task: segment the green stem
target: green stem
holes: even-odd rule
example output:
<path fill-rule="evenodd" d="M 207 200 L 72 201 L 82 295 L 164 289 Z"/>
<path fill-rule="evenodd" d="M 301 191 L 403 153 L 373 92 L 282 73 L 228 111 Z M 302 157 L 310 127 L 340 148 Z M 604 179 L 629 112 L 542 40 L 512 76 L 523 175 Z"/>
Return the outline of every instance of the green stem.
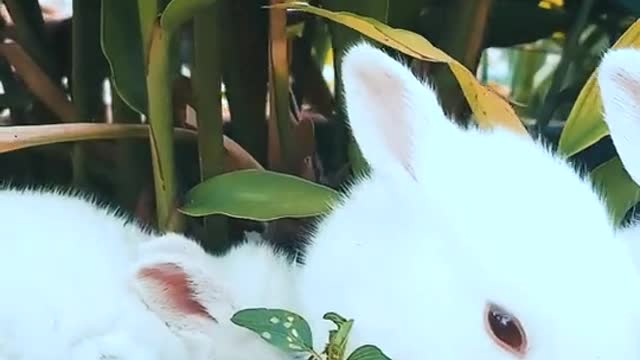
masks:
<path fill-rule="evenodd" d="M 365 172 L 368 166 L 347 126 L 347 115 L 345 110 L 343 88 L 341 73 L 341 64 L 343 55 L 350 46 L 357 41 L 364 38 L 360 33 L 339 24 L 329 23 L 329 29 L 333 49 L 335 81 L 335 112 L 338 120 L 334 146 L 337 150 L 335 162 L 339 164 L 337 168 L 348 161 L 354 173 Z M 332 0 L 325 0 L 322 5 L 333 11 L 348 11 L 363 16 L 371 17 L 384 23 L 388 22 L 388 17 L 390 0 L 354 0 L 350 1 Z"/>
<path fill-rule="evenodd" d="M 116 150 L 117 154 L 116 173 L 116 197 L 119 205 L 133 212 L 135 209 L 139 193 L 144 184 L 148 179 L 145 171 L 148 160 L 143 159 L 144 149 L 147 145 L 137 139 L 119 139 Z M 140 115 L 128 106 L 120 96 L 112 85 L 112 113 L 114 121 L 119 123 L 140 124 Z"/>
<path fill-rule="evenodd" d="M 296 170 L 296 164 L 293 164 L 293 153 L 295 150 L 292 135 L 291 119 L 289 113 L 289 85 L 288 48 L 286 32 L 286 10 L 280 9 L 270 9 L 270 23 L 269 36 L 270 42 L 269 46 L 270 64 L 270 107 L 272 110 L 270 114 L 277 126 L 282 170 L 287 173 L 291 173 Z M 272 0 L 271 4 L 281 3 L 281 0 Z"/>
<path fill-rule="evenodd" d="M 222 97 L 221 88 L 221 49 L 219 23 L 220 12 L 218 5 L 214 5 L 196 15 L 194 19 L 194 66 L 192 79 L 198 125 L 198 143 L 201 180 L 203 181 L 220 174 L 224 172 L 224 163 L 225 151 L 223 143 L 223 125 L 221 101 Z M 206 250 L 213 252 L 222 252 L 228 248 L 227 219 L 221 215 L 206 217 L 204 221 L 206 238 L 203 244 Z"/>
<path fill-rule="evenodd" d="M 545 129 L 551 120 L 560 99 L 559 94 L 561 90 L 571 63 L 575 57 L 575 55 L 579 50 L 579 38 L 587 23 L 589 15 L 595 3 L 595 0 L 584 0 L 580 6 L 576 19 L 569 32 L 567 38 L 561 57 L 560 62 L 554 73 L 552 81 L 546 97 L 538 115 L 536 125 L 536 132 L 540 133 Z"/>
<path fill-rule="evenodd" d="M 175 202 L 177 191 L 177 178 L 175 168 L 174 154 L 171 82 L 170 62 L 171 36 L 162 30 L 160 24 L 156 22 L 151 34 L 146 82 L 148 91 L 150 134 L 150 140 L 154 177 L 158 228 L 162 231 L 180 231 L 184 225 L 182 216 L 175 211 Z"/>
<path fill-rule="evenodd" d="M 458 61 L 468 69 L 475 73 L 484 47 L 484 41 L 490 13 L 495 0 L 478 0 L 474 1 L 462 0 L 451 0 L 446 3 L 446 13 L 447 27 L 442 28 L 438 38 L 441 49 Z M 436 85 L 441 102 L 447 113 L 458 119 L 466 118 L 465 114 L 468 110 L 467 102 L 458 82 L 451 72 L 447 67 L 437 67 L 433 72 L 432 80 Z"/>
<path fill-rule="evenodd" d="M 77 122 L 95 119 L 101 103 L 101 94 L 102 78 L 100 69 L 102 57 L 102 52 L 100 48 L 100 0 L 73 0 L 72 35 L 72 64 L 73 64 L 71 81 L 73 102 L 76 109 L 76 118 L 71 120 Z M 88 184 L 87 177 L 85 146 L 81 144 L 76 144 L 73 149 L 72 159 L 73 181 L 78 187 Z"/>

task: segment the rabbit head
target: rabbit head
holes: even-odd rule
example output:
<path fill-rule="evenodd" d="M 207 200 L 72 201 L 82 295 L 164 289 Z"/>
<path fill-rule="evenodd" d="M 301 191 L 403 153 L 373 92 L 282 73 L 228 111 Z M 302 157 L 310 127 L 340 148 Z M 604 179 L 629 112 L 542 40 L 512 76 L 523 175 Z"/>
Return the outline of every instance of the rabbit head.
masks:
<path fill-rule="evenodd" d="M 175 234 L 167 234 L 160 238 L 141 244 L 142 258 L 135 267 L 135 278 L 134 285 L 144 303 L 164 321 L 168 327 L 186 341 L 192 359 L 211 360 L 283 359 L 283 353 L 272 347 L 257 335 L 232 323 L 230 319 L 237 310 L 254 307 L 290 307 L 293 302 L 291 287 L 291 266 L 287 258 L 267 244 L 260 241 L 258 236 L 249 236 L 249 241 L 233 248 L 224 256 L 209 256 L 197 243 Z"/>
<path fill-rule="evenodd" d="M 640 359 L 640 278 L 624 243 L 616 239 L 604 204 L 589 182 L 540 142 L 498 127 L 488 130 L 458 127 L 445 115 L 433 90 L 415 77 L 406 66 L 364 42 L 353 46 L 345 55 L 342 67 L 347 112 L 352 133 L 372 171 L 354 184 L 347 195 L 317 227 L 305 255 L 299 276 L 302 313 L 312 323 L 315 347 L 322 348 L 332 325 L 321 316 L 332 310 L 355 321 L 347 351 L 367 343 L 378 346 L 394 360 L 425 359 L 529 359 L 533 360 L 590 359 Z"/>

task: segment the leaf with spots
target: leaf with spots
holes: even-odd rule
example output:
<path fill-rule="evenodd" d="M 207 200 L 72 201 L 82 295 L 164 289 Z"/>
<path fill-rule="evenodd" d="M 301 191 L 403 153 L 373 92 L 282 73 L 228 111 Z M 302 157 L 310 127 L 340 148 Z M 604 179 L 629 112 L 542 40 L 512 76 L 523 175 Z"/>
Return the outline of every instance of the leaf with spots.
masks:
<path fill-rule="evenodd" d="M 338 329 L 336 330 L 331 330 L 329 336 L 329 343 L 325 351 L 328 357 L 328 360 L 342 360 L 344 357 L 345 350 L 349 333 L 353 325 L 353 320 L 348 320 L 344 318 L 336 313 L 331 312 L 324 315 L 323 319 L 332 321 L 337 325 Z"/>
<path fill-rule="evenodd" d="M 257 308 L 253 309 L 246 309 L 236 312 L 231 319 L 231 322 L 252 331 L 274 346 L 286 352 L 309 352 L 313 353 L 312 335 L 311 330 L 306 320 L 297 314 L 289 311 L 278 309 Z"/>
<path fill-rule="evenodd" d="M 378 347 L 371 345 L 363 345 L 352 352 L 346 360 L 392 360 L 382 352 Z"/>

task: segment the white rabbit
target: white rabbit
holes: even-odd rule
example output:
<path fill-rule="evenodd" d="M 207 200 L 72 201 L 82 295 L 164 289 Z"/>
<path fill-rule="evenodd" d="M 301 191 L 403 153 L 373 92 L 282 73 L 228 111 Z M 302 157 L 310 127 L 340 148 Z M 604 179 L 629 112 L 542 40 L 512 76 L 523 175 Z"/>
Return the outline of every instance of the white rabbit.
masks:
<path fill-rule="evenodd" d="M 252 240 L 234 248 L 222 257 L 211 257 L 196 243 L 178 234 L 154 235 L 127 221 L 116 212 L 78 195 L 56 191 L 24 191 L 0 189 L 0 219 L 2 239 L 0 246 L 0 281 L 2 288 L 0 299 L 0 359 L 31 360 L 89 360 L 93 359 L 146 360 L 224 360 L 281 359 L 282 355 L 256 335 L 231 323 L 230 318 L 236 310 L 247 307 L 287 305 L 291 298 L 287 292 L 290 285 L 288 261 L 265 244 Z"/>
<path fill-rule="evenodd" d="M 433 91 L 413 76 L 409 69 L 374 47 L 362 42 L 349 50 L 342 65 L 347 110 L 352 132 L 373 172 L 355 184 L 341 203 L 319 224 L 306 251 L 298 279 L 302 304 L 299 311 L 312 325 L 315 347 L 321 350 L 333 325 L 321 316 L 331 310 L 355 320 L 347 353 L 364 344 L 374 344 L 394 360 L 526 359 L 537 360 L 595 359 L 639 360 L 640 356 L 640 278 L 625 243 L 616 238 L 605 206 L 588 181 L 544 145 L 498 127 L 494 130 L 462 129 L 446 118 Z"/>
<path fill-rule="evenodd" d="M 599 67 L 597 78 L 603 105 L 605 122 L 608 126 L 611 138 L 625 169 L 636 184 L 640 184 L 640 49 L 632 48 L 623 48 L 609 51 L 604 56 Z M 633 253 L 640 267 L 640 222 L 633 220 L 631 224 L 620 230 L 619 233 L 623 238 L 628 240 L 633 249 Z"/>

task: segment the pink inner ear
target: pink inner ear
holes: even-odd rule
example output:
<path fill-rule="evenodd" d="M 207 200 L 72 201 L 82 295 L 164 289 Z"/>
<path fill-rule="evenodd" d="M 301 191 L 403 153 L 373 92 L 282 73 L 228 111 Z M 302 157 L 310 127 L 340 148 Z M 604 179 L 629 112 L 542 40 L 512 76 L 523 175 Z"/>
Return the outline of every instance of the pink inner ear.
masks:
<path fill-rule="evenodd" d="M 640 83 L 635 77 L 635 76 L 629 73 L 625 69 L 621 68 L 615 73 L 615 80 L 618 81 L 625 90 L 628 95 L 634 99 L 634 103 L 640 104 Z"/>
<path fill-rule="evenodd" d="M 138 275 L 141 278 L 152 281 L 160 285 L 162 293 L 176 310 L 181 313 L 191 315 L 197 315 L 209 318 L 216 321 L 208 312 L 204 306 L 195 299 L 194 293 L 189 280 L 185 272 L 178 265 L 170 263 L 157 264 L 153 267 L 142 269 Z"/>
<path fill-rule="evenodd" d="M 374 104 L 379 104 L 382 111 L 372 115 L 379 119 L 368 126 L 377 126 L 378 135 L 382 137 L 388 152 L 395 158 L 391 160 L 396 161 L 415 179 L 415 171 L 412 166 L 413 140 L 413 130 L 407 120 L 414 116 L 406 108 L 411 105 L 407 98 L 408 87 L 397 75 L 381 67 L 364 66 L 353 70 L 358 78 L 357 82 L 364 82 L 362 88 L 365 92 L 358 95 Z"/>

